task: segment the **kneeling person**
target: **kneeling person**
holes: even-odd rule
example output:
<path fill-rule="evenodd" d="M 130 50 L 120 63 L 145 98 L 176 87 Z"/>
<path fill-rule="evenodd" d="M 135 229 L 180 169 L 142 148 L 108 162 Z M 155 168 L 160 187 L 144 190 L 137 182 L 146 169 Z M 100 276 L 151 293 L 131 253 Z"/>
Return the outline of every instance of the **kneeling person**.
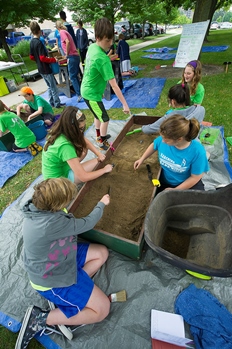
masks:
<path fill-rule="evenodd" d="M 28 120 L 30 120 L 37 116 L 41 115 L 43 118 L 45 124 L 49 126 L 53 123 L 55 117 L 51 106 L 45 99 L 38 95 L 35 95 L 33 91 L 30 87 L 23 87 L 21 90 L 21 94 L 25 99 L 22 103 L 17 106 L 17 115 L 20 116 L 21 109 L 23 109 L 30 114 L 28 118 Z"/>

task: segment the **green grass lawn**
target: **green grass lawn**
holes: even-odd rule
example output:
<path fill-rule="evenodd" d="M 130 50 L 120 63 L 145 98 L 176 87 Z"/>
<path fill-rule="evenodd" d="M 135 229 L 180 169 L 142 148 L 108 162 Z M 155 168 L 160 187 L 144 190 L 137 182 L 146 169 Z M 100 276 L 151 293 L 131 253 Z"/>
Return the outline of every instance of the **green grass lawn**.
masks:
<path fill-rule="evenodd" d="M 202 80 L 206 92 L 203 104 L 206 110 L 205 121 L 209 121 L 215 125 L 220 125 L 224 126 L 225 136 L 232 136 L 232 105 L 230 101 L 232 88 L 232 66 L 230 66 L 228 73 L 222 73 L 215 75 L 204 76 Z M 2 213 L 4 209 L 16 199 L 41 173 L 41 153 L 18 172 L 15 176 L 8 180 L 1 190 L 1 195 L 0 212 Z M 177 83 L 177 79 L 170 78 L 166 80 L 158 105 L 155 109 L 131 109 L 132 114 L 137 114 L 145 111 L 148 115 L 155 116 L 155 115 L 162 116 L 168 110 L 167 99 L 167 93 L 170 87 Z M 148 77 L 150 72 L 155 66 L 160 64 L 171 65 L 172 61 L 157 61 L 141 58 L 143 54 L 143 49 L 131 53 L 132 65 L 145 68 L 139 72 L 138 78 Z M 218 66 L 222 66 L 224 61 L 230 61 L 232 56 L 232 45 L 227 51 L 216 53 L 202 53 L 200 58 L 202 63 Z M 208 38 L 208 42 L 203 44 L 210 46 L 227 45 L 231 42 L 232 30 L 219 31 L 211 32 Z M 17 336 L 4 328 L 0 326 L 0 349 L 13 349 Z M 165 39 L 162 43 L 158 42 L 147 47 L 177 47 L 179 42 L 180 36 L 176 36 Z M 128 117 L 119 109 L 112 109 L 109 112 L 109 116 L 113 119 L 124 119 Z M 87 109 L 85 113 L 87 117 L 87 127 L 93 123 L 93 116 Z M 28 346 L 29 349 L 39 349 L 44 348 L 34 340 Z M 28 67 L 31 70 L 35 69 L 34 65 L 30 65 L 30 60 L 25 59 Z M 130 44 L 136 44 L 142 41 L 141 39 L 127 41 Z M 232 160 L 232 146 L 228 145 L 230 160 Z M 155 39 L 155 37 L 149 37 L 144 40 L 150 40 Z"/>

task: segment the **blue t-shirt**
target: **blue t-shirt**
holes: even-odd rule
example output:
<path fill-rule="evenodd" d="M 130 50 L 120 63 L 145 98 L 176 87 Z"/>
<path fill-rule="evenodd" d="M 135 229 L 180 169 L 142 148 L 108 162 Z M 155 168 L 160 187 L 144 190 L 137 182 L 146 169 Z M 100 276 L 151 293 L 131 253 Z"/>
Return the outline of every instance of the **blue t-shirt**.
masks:
<path fill-rule="evenodd" d="M 192 140 L 190 144 L 187 148 L 183 149 L 179 149 L 174 146 L 171 146 L 163 142 L 161 136 L 160 136 L 154 140 L 154 150 L 158 152 L 158 156 L 161 168 L 162 168 L 162 177 L 165 183 L 175 187 L 182 183 L 193 174 L 194 175 L 199 175 L 205 172 L 209 171 L 209 166 L 207 158 L 205 149 L 201 143 L 196 140 Z"/>

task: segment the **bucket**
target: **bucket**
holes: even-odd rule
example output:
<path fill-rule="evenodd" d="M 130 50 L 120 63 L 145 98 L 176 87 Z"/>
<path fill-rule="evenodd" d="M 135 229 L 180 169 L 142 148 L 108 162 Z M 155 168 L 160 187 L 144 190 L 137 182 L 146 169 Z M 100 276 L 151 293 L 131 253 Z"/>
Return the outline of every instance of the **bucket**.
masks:
<path fill-rule="evenodd" d="M 42 120 L 38 120 L 40 121 L 37 121 L 29 125 L 28 126 L 35 135 L 36 136 L 36 140 L 40 140 L 44 138 L 46 136 L 47 132 L 46 127 L 45 129 L 44 121 Z"/>
<path fill-rule="evenodd" d="M 53 75 L 54 74 L 58 74 L 59 72 L 59 65 L 56 61 L 56 63 L 51 63 L 51 67 Z"/>

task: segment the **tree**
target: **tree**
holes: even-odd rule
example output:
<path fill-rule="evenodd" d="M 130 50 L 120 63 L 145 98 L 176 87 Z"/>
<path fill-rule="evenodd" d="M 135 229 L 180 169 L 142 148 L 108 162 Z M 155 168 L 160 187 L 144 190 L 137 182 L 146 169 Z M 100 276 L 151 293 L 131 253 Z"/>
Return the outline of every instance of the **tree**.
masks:
<path fill-rule="evenodd" d="M 29 24 L 30 20 L 37 20 L 41 23 L 46 19 L 54 20 L 55 15 L 64 7 L 64 0 L 19 0 L 14 0 L 6 1 L 0 0 L 0 16 L 1 20 L 0 27 L 0 40 L 7 54 L 9 60 L 11 61 L 11 55 L 10 50 L 6 42 L 5 35 L 5 30 L 9 24 L 13 24 L 17 27 L 21 27 Z"/>

